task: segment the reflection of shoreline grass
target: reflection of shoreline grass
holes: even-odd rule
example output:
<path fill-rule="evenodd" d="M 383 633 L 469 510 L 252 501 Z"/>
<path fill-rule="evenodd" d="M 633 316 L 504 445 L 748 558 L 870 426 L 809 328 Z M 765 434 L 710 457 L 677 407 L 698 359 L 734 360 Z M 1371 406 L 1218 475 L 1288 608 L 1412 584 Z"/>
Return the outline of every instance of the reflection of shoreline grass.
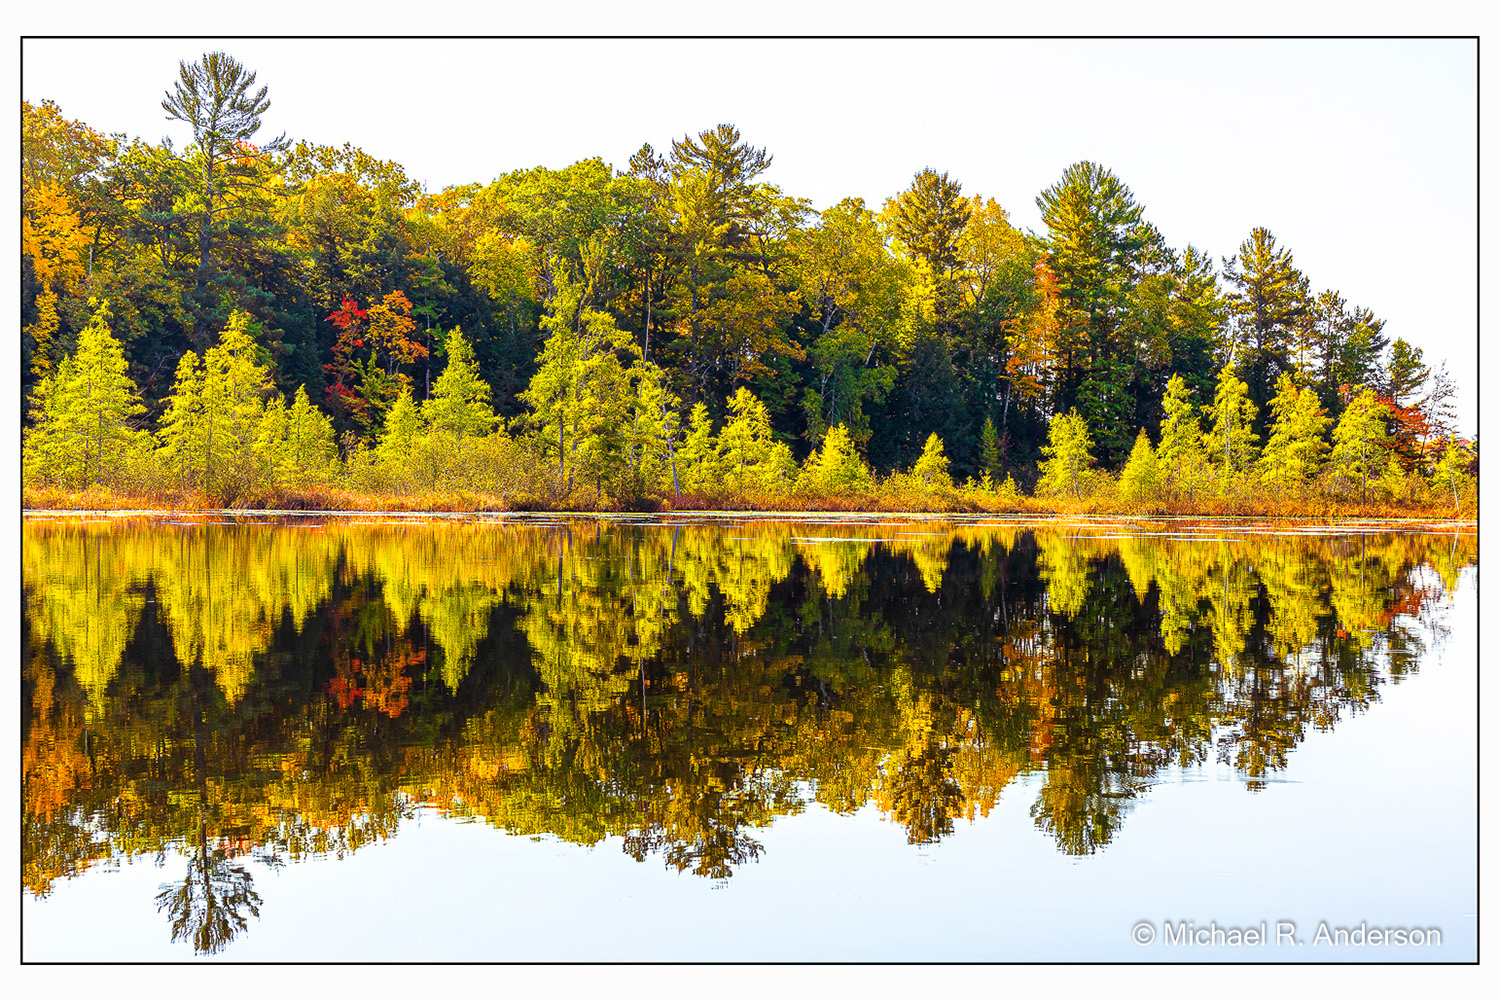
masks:
<path fill-rule="evenodd" d="M 1329 521 L 1364 519 L 1477 520 L 1476 506 L 1469 496 L 1459 512 L 1448 505 L 1384 501 L 1366 503 L 1321 497 L 1291 499 L 1270 494 L 1254 494 L 1230 499 L 1213 498 L 1203 502 L 1133 502 L 1106 495 L 1077 500 L 1010 495 L 960 488 L 931 491 L 887 491 L 826 495 L 688 492 L 678 500 L 651 498 L 642 503 L 593 505 L 525 494 L 496 495 L 460 490 L 377 492 L 330 489 L 280 490 L 270 495 L 224 502 L 195 492 L 174 490 L 133 496 L 99 488 L 83 491 L 28 487 L 22 493 L 22 510 L 151 510 L 168 511 L 255 510 L 435 513 L 533 512 L 542 513 L 657 512 L 833 513 L 1001 514 L 1005 515 L 1239 518 L 1243 517 Z"/>

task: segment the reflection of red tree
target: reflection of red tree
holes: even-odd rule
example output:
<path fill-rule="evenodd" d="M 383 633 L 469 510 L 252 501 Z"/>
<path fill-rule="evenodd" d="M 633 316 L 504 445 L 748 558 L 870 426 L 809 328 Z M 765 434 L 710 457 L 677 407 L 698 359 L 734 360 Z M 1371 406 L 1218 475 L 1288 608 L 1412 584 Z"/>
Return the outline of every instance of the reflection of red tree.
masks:
<path fill-rule="evenodd" d="M 366 686 L 364 700 L 366 705 L 384 713 L 391 718 L 398 717 L 408 704 L 408 692 L 412 683 L 412 675 L 408 671 L 408 667 L 419 667 L 425 664 L 425 649 L 412 649 L 408 646 L 405 650 L 399 648 L 379 662 L 367 665 L 364 671 Z"/>
<path fill-rule="evenodd" d="M 413 648 L 403 640 L 385 655 L 366 661 L 354 656 L 335 657 L 336 676 L 328 681 L 328 692 L 336 699 L 340 710 L 349 710 L 357 698 L 366 706 L 393 718 L 399 716 L 409 704 L 408 693 L 413 679 L 407 668 L 424 666 L 426 650 Z"/>

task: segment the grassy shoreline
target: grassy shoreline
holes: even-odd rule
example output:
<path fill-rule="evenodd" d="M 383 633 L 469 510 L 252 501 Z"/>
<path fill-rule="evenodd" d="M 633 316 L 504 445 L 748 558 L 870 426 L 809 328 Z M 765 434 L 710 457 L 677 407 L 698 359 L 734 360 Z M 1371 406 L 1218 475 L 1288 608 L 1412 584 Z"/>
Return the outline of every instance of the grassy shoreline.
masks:
<path fill-rule="evenodd" d="M 1292 502 L 1270 503 L 1266 497 L 1249 497 L 1200 503 L 1131 504 L 1111 497 L 1095 497 L 1077 501 L 1028 497 L 989 497 L 957 492 L 925 495 L 759 496 L 690 493 L 677 500 L 597 507 L 540 502 L 534 497 L 497 496 L 460 491 L 385 494 L 332 490 L 286 493 L 228 505 L 198 493 L 127 495 L 102 490 L 72 491 L 26 488 L 22 494 L 22 513 L 110 512 L 183 513 L 255 512 L 260 513 L 396 513 L 401 514 L 516 513 L 587 515 L 610 514 L 739 514 L 796 516 L 801 514 L 986 515 L 1053 517 L 1115 516 L 1145 518 L 1260 519 L 1331 522 L 1363 520 L 1456 521 L 1477 524 L 1476 511 L 1392 502 L 1362 503 L 1313 497 Z"/>

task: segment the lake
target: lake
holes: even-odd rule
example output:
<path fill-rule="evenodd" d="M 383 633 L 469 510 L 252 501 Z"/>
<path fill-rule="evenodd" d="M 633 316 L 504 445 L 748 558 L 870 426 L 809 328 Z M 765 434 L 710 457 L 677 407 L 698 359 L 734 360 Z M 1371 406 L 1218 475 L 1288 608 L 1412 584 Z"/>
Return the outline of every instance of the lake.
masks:
<path fill-rule="evenodd" d="M 1322 525 L 1118 519 L 1042 521 L 902 517 L 34 515 L 22 519 L 22 945 L 24 961 L 820 960 L 825 961 L 1474 961 L 1477 956 L 1477 537 L 1472 523 Z"/>

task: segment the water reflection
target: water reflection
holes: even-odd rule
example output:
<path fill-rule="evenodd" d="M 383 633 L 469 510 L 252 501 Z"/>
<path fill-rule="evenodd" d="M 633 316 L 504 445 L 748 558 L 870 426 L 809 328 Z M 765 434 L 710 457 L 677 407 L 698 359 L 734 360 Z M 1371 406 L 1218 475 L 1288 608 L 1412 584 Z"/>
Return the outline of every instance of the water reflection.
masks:
<path fill-rule="evenodd" d="M 614 836 L 632 858 L 718 880 L 763 854 L 756 831 L 815 802 L 844 815 L 872 804 L 915 844 L 933 844 L 988 811 L 1017 777 L 1036 775 L 1032 820 L 1066 854 L 1087 855 L 1109 844 L 1162 770 L 1217 760 L 1234 766 L 1252 790 L 1282 768 L 1305 734 L 1372 706 L 1442 632 L 1432 613 L 1477 554 L 1469 529 L 1295 535 L 1211 525 L 1147 534 L 1106 525 L 734 523 L 259 521 L 223 524 L 28 519 L 23 526 L 23 881 L 39 897 L 58 880 L 125 857 L 179 858 L 186 871 L 155 898 L 174 939 L 216 953 L 261 914 L 251 867 L 346 853 L 391 836 L 418 807 L 477 818 L 508 831 L 592 844 Z"/>

